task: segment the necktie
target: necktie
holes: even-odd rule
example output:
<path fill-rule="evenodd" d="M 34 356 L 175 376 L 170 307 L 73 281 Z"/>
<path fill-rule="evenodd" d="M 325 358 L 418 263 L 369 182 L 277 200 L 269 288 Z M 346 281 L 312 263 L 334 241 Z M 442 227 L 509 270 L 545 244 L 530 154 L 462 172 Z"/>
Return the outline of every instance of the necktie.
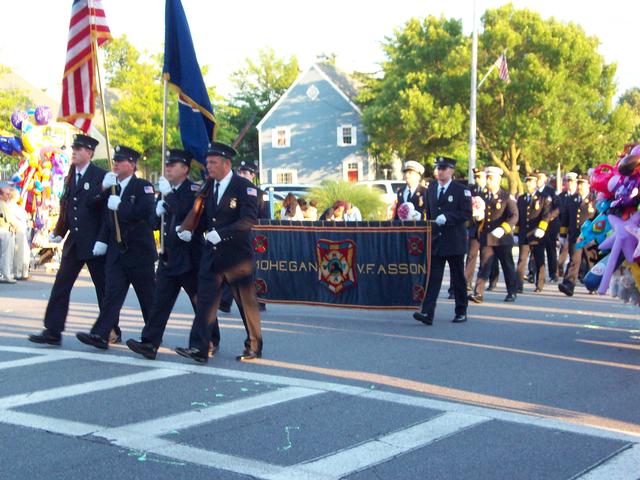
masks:
<path fill-rule="evenodd" d="M 120 195 L 121 193 L 121 189 L 122 191 L 121 185 L 118 183 L 115 188 L 116 194 L 116 195 Z"/>
<path fill-rule="evenodd" d="M 79 186 L 81 179 L 82 175 L 81 173 L 77 173 L 76 180 L 76 186 Z"/>
<path fill-rule="evenodd" d="M 526 197 L 526 202 L 529 203 L 530 201 L 530 194 L 527 194 Z"/>
<path fill-rule="evenodd" d="M 215 182 L 214 190 L 213 195 L 213 199 L 215 207 L 216 206 L 218 205 L 218 196 L 219 186 L 219 182 Z"/>
<path fill-rule="evenodd" d="M 444 188 L 443 186 L 439 186 L 438 200 L 439 202 L 442 198 L 444 193 Z"/>

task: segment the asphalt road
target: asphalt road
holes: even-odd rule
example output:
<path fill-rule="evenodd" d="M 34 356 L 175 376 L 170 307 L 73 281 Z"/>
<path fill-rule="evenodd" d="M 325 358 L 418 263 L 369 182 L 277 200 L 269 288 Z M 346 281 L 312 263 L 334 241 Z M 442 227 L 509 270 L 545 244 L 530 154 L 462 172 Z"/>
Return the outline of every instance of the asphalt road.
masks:
<path fill-rule="evenodd" d="M 515 304 L 503 304 L 504 287 L 486 295 L 485 304 L 470 306 L 467 324 L 452 324 L 453 302 L 441 297 L 432 327 L 414 321 L 409 311 L 387 312 L 271 305 L 263 316 L 264 358 L 251 364 L 234 361 L 242 349 L 244 330 L 236 308 L 221 316 L 222 348 L 207 366 L 196 365 L 172 353 L 175 346 L 186 346 L 192 314 L 186 297 L 180 297 L 157 360 L 149 362 L 120 344 L 103 353 L 77 342 L 75 332 L 88 330 L 98 314 L 93 287 L 85 273 L 76 285 L 62 347 L 41 347 L 27 342 L 26 335 L 40 330 L 53 275 L 36 272 L 30 281 L 0 286 L 0 479 L 176 478 L 351 479 L 640 479 L 640 310 L 611 299 L 579 293 L 572 298 L 563 297 L 551 284 L 543 294 L 524 293 Z M 139 338 L 142 322 L 135 296 L 131 291 L 120 319 L 124 338 Z"/>

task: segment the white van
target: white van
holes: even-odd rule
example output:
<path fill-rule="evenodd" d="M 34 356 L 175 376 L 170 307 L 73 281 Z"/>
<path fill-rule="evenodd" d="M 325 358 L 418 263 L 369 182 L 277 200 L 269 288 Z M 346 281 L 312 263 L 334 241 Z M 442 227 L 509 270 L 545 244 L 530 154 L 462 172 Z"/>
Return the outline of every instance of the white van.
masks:
<path fill-rule="evenodd" d="M 378 190 L 383 196 L 384 200 L 387 205 L 387 219 L 392 219 L 394 213 L 393 209 L 396 199 L 398 190 L 406 185 L 406 182 L 399 180 L 375 180 L 371 181 L 362 181 L 358 184 L 367 186 L 372 189 Z"/>

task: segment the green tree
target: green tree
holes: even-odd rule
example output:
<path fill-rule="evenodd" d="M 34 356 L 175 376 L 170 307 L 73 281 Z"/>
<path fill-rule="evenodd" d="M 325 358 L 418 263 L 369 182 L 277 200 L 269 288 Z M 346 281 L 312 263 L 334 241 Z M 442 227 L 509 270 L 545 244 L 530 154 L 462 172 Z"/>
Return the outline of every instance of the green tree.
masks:
<path fill-rule="evenodd" d="M 266 48 L 259 51 L 257 59 L 247 58 L 243 67 L 232 74 L 231 80 L 237 91 L 231 100 L 232 116 L 231 121 L 236 130 L 240 131 L 254 115 L 253 127 L 257 124 L 294 81 L 299 73 L 297 57 L 293 56 L 288 59 L 278 58 L 272 48 Z M 257 130 L 252 127 L 239 147 L 238 162 L 244 160 L 257 160 L 259 148 Z"/>
<path fill-rule="evenodd" d="M 530 10 L 517 10 L 510 4 L 500 8 L 486 11 L 482 18 L 483 28 L 479 39 L 478 70 L 480 74 L 487 72 L 501 52 L 507 51 L 511 83 L 503 82 L 494 72 L 478 92 L 478 152 L 480 165 L 493 164 L 503 168 L 513 193 L 519 188 L 521 173 L 534 168 L 553 170 L 559 162 L 563 169 L 585 170 L 595 163 L 612 159 L 628 138 L 634 126 L 632 112 L 626 104 L 613 106 L 615 64 L 607 64 L 597 51 L 598 39 L 588 36 L 578 25 L 561 23 L 553 19 L 545 20 Z M 383 65 L 384 77 L 370 82 L 362 96 L 365 103 L 364 120 L 369 137 L 371 153 L 388 159 L 394 155 L 424 161 L 434 154 L 450 154 L 462 159 L 467 157 L 471 38 L 463 35 L 461 21 L 430 17 L 422 21 L 412 19 L 384 44 L 387 60 Z M 459 162 L 459 169 L 466 171 L 466 162 Z"/>
<path fill-rule="evenodd" d="M 636 143 L 640 142 L 640 88 L 635 87 L 628 90 L 619 98 L 618 103 L 620 105 L 626 105 L 631 111 L 634 118 L 635 128 L 630 140 L 631 142 Z"/>
<path fill-rule="evenodd" d="M 141 152 L 145 158 L 140 166 L 147 174 L 152 171 L 159 172 L 161 169 L 162 143 L 163 95 L 162 66 L 163 62 L 162 54 L 142 54 L 123 36 L 107 44 L 105 60 L 105 74 L 109 88 L 114 89 L 118 97 L 110 106 L 108 113 L 110 135 L 112 144 L 124 144 Z M 215 88 L 207 87 L 217 120 L 216 128 L 217 140 L 228 141 L 233 138 L 235 130 L 228 120 L 230 113 L 223 99 L 215 93 Z M 167 108 L 167 146 L 172 147 L 181 147 L 179 128 L 177 94 L 169 89 Z M 201 69 L 206 74 L 206 66 Z"/>

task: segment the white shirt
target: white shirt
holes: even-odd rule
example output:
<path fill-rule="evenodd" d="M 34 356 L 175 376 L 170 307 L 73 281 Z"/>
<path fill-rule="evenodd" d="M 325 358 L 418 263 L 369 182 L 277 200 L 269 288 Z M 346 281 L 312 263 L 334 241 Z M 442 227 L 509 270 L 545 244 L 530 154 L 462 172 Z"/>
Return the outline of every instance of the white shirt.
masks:
<path fill-rule="evenodd" d="M 353 206 L 350 212 L 345 211 L 343 216 L 345 221 L 362 221 L 362 215 L 358 207 L 354 206 Z"/>
<path fill-rule="evenodd" d="M 132 177 L 132 175 L 123 180 L 118 182 L 121 188 L 120 192 L 119 197 L 122 198 L 122 195 L 126 188 Z"/>
<path fill-rule="evenodd" d="M 219 181 L 215 180 L 214 181 L 214 190 L 215 188 L 215 183 L 218 183 L 218 190 L 217 203 L 218 205 L 220 201 L 230 182 L 233 175 L 233 171 L 230 171 L 224 178 Z"/>
<path fill-rule="evenodd" d="M 440 196 L 440 191 L 442 191 L 442 195 L 444 195 L 445 194 L 448 187 L 451 183 L 452 180 L 450 180 L 445 184 L 443 185 L 439 183 L 438 184 L 437 198 L 441 197 Z"/>
<path fill-rule="evenodd" d="M 408 184 L 407 184 L 405 188 L 404 195 L 404 202 L 408 202 L 410 198 L 414 195 L 418 187 L 418 185 L 417 185 L 412 189 L 410 188 Z"/>

